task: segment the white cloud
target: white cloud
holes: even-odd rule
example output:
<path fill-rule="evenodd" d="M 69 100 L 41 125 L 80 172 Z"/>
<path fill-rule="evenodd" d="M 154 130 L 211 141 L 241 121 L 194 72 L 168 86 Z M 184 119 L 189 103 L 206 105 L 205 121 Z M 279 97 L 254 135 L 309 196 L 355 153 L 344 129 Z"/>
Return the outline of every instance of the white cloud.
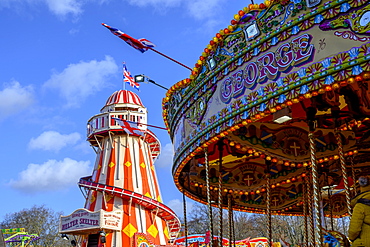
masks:
<path fill-rule="evenodd" d="M 14 115 L 26 109 L 31 107 L 34 102 L 33 88 L 30 86 L 22 87 L 19 82 L 13 81 L 10 83 L 5 85 L 4 89 L 0 91 L 0 120 L 4 119 L 9 116 Z"/>
<path fill-rule="evenodd" d="M 169 8 L 178 7 L 184 4 L 187 11 L 184 11 L 196 19 L 203 20 L 208 18 L 217 16 L 217 13 L 222 10 L 222 3 L 226 0 L 195 0 L 191 1 L 187 0 L 127 0 L 129 4 L 138 6 L 143 7 L 151 6 L 158 10 L 164 11 Z"/>
<path fill-rule="evenodd" d="M 172 167 L 173 161 L 173 153 L 174 155 L 173 145 L 170 143 L 169 143 L 164 146 L 164 147 L 162 146 L 161 152 L 154 164 L 157 167 L 161 168 Z"/>
<path fill-rule="evenodd" d="M 81 7 L 82 7 L 81 1 L 75 0 L 43 0 L 47 5 L 50 11 L 55 14 L 55 15 L 64 17 L 65 16 L 69 14 L 77 15 L 81 13 L 82 11 Z"/>
<path fill-rule="evenodd" d="M 183 201 L 178 199 L 172 199 L 174 200 L 170 200 L 166 205 L 174 211 L 178 217 L 183 217 L 184 213 Z M 194 205 L 194 203 L 188 200 L 186 202 L 186 208 L 187 214 L 191 211 Z"/>
<path fill-rule="evenodd" d="M 107 86 L 107 78 L 117 73 L 118 73 L 118 67 L 112 57 L 106 55 L 105 60 L 99 61 L 94 60 L 87 62 L 82 61 L 76 64 L 71 64 L 60 73 L 55 72 L 51 77 L 44 85 L 45 88 L 50 88 L 58 90 L 63 98 L 67 101 L 65 107 L 77 107 L 90 96 L 93 95 L 102 89 Z"/>
<path fill-rule="evenodd" d="M 216 14 L 221 10 L 222 2 L 225 0 L 195 0 L 187 2 L 187 7 L 190 14 L 192 16 L 195 18 L 200 20 L 212 17 L 217 15 Z"/>
<path fill-rule="evenodd" d="M 1 0 L 0 3 L 0 10 L 2 7 L 7 8 L 18 9 L 22 6 L 25 9 L 29 10 L 29 7 L 37 7 L 41 4 L 42 4 L 46 5 L 51 12 L 57 16 L 61 17 L 65 17 L 69 14 L 75 15 L 75 16 L 81 13 L 82 13 L 82 5 L 81 1 L 75 0 Z"/>
<path fill-rule="evenodd" d="M 191 1 L 187 0 L 124 0 L 131 5 L 141 7 L 152 7 L 156 10 L 160 10 L 162 14 L 171 8 L 178 7 L 182 7 L 186 9 L 184 12 L 197 19 L 202 20 L 216 16 L 222 9 L 223 4 L 227 4 L 227 1 L 223 0 L 195 0 Z M 86 3 L 94 3 L 102 4 L 108 1 L 104 0 L 92 0 L 88 1 L 70 0 L 0 0 L 0 7 L 13 8 L 13 9 L 26 4 L 29 6 L 36 6 L 43 4 L 47 6 L 50 11 L 57 16 L 63 18 L 69 15 L 79 16 L 83 11 L 83 5 Z"/>
<path fill-rule="evenodd" d="M 128 0 L 128 2 L 129 4 L 138 6 L 142 7 L 149 6 L 153 6 L 156 8 L 161 8 L 166 7 L 164 8 L 170 7 L 174 7 L 179 5 L 182 1 L 183 0 Z"/>
<path fill-rule="evenodd" d="M 53 160 L 49 160 L 43 164 L 29 164 L 26 170 L 21 171 L 17 180 L 10 180 L 9 185 L 13 188 L 19 190 L 25 193 L 29 193 L 33 194 L 39 192 L 49 191 L 62 190 L 74 185 L 75 186 L 78 181 L 80 177 L 85 176 L 91 173 L 89 165 L 90 165 L 90 161 L 79 161 L 73 160 L 69 158 L 65 158 L 65 159 L 61 161 Z"/>
<path fill-rule="evenodd" d="M 81 138 L 80 134 L 76 132 L 69 134 L 65 134 L 65 135 L 58 133 L 60 132 L 52 131 L 46 131 L 41 134 L 37 137 L 35 138 L 31 138 L 31 139 L 28 145 L 30 149 L 39 149 L 49 151 L 55 151 L 57 152 L 67 145 L 73 145 L 77 143 Z"/>

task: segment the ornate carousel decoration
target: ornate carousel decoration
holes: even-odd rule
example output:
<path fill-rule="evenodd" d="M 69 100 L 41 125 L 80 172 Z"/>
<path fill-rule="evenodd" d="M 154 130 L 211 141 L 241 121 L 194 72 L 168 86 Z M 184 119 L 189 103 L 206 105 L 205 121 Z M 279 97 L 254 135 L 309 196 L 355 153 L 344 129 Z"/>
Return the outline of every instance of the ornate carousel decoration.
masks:
<path fill-rule="evenodd" d="M 350 197 L 356 194 L 355 181 L 361 175 L 370 173 L 368 162 L 370 143 L 370 3 L 366 0 L 275 0 L 258 5 L 252 4 L 237 13 L 228 27 L 217 33 L 204 50 L 195 65 L 189 78 L 182 80 L 171 87 L 163 100 L 163 116 L 175 149 L 173 175 L 176 186 L 189 198 L 214 207 L 269 215 L 269 229 L 271 235 L 271 215 L 300 215 L 306 217 L 305 232 L 305 246 L 315 243 L 319 246 L 323 245 L 322 233 L 328 233 L 321 225 L 321 217 L 342 217 L 351 215 Z"/>

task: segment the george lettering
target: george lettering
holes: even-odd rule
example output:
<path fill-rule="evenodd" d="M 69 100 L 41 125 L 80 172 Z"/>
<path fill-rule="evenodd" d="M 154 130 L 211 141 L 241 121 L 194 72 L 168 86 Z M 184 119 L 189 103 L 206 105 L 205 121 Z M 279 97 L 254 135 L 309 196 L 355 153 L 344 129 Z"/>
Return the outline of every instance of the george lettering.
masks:
<path fill-rule="evenodd" d="M 221 101 L 225 103 L 229 103 L 230 102 L 233 90 L 232 87 L 232 77 L 229 77 L 224 80 L 224 81 L 220 90 L 221 90 Z"/>
<path fill-rule="evenodd" d="M 237 71 L 235 73 L 228 77 L 221 83 L 220 96 L 221 101 L 226 104 L 230 102 L 232 98 L 237 98 L 244 94 L 246 89 L 253 90 L 258 84 L 262 84 L 268 80 L 274 80 L 280 76 L 280 73 L 287 73 L 294 67 L 298 67 L 312 59 L 314 55 L 314 45 L 310 43 L 312 37 L 308 34 L 304 34 L 286 43 L 282 44 L 275 52 L 269 52 L 257 58 L 256 61 L 249 62 L 244 68 Z"/>
<path fill-rule="evenodd" d="M 295 54 L 295 60 L 296 64 L 295 65 L 296 67 L 302 64 L 307 61 L 311 57 L 314 52 L 314 47 L 311 43 L 310 45 L 311 38 L 312 37 L 307 34 L 303 34 L 303 35 L 292 40 L 292 44 L 296 51 Z"/>
<path fill-rule="evenodd" d="M 245 89 L 242 76 L 243 74 L 242 70 L 238 71 L 232 75 L 233 81 L 233 98 L 236 98 L 244 94 Z"/>
<path fill-rule="evenodd" d="M 257 59 L 257 60 L 260 65 L 260 75 L 259 73 L 260 80 L 264 80 L 268 74 L 272 76 L 277 74 L 278 70 L 278 68 L 273 65 L 273 63 L 275 60 L 275 54 L 271 52 L 268 52 L 268 53 Z"/>
<path fill-rule="evenodd" d="M 281 71 L 286 72 L 288 71 L 290 66 L 294 59 L 294 55 L 290 45 L 288 44 L 284 44 L 278 48 L 276 54 L 276 62 L 277 66 L 281 68 Z"/>
<path fill-rule="evenodd" d="M 257 63 L 251 62 L 245 68 L 244 72 L 245 76 L 244 75 L 245 83 L 245 87 L 251 89 L 253 89 L 255 84 L 255 81 L 257 81 L 258 75 L 258 68 L 256 64 Z"/>

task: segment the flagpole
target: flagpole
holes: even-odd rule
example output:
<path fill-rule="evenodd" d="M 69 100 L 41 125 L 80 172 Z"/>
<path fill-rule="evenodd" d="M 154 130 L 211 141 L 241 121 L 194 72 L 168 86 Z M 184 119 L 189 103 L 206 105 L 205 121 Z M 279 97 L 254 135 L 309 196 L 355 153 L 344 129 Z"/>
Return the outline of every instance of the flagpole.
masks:
<path fill-rule="evenodd" d="M 141 52 L 145 52 L 148 48 L 149 49 L 157 53 L 186 68 L 191 71 L 193 70 L 189 67 L 170 57 L 152 48 L 153 44 L 149 41 L 150 45 L 146 44 L 140 40 L 135 39 L 132 37 L 115 28 L 113 28 L 108 25 L 104 23 L 102 23 L 102 25 L 110 30 L 113 34 L 117 36 L 123 40 L 128 44 L 134 48 L 140 50 Z"/>
<path fill-rule="evenodd" d="M 148 48 L 153 51 L 163 56 L 176 63 L 190 70 L 191 71 L 193 70 L 189 67 L 170 57 L 160 52 L 155 49 L 154 49 L 151 47 L 145 47 Z"/>
<path fill-rule="evenodd" d="M 126 87 L 126 83 L 124 81 L 124 75 L 123 70 L 124 72 L 124 66 L 125 62 L 122 62 L 123 67 L 122 68 L 122 76 L 123 90 L 126 90 L 125 85 Z"/>
<path fill-rule="evenodd" d="M 157 129 L 167 130 L 167 128 L 156 126 L 147 124 L 139 123 L 137 124 L 140 124 L 145 125 L 150 127 L 159 128 Z"/>

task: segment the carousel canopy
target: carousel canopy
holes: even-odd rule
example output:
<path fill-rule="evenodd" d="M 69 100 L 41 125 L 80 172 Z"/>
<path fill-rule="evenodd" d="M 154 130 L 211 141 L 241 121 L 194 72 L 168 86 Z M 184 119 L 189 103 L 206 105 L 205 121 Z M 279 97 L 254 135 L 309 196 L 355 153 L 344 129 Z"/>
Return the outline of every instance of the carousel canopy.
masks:
<path fill-rule="evenodd" d="M 348 179 L 342 172 L 348 173 L 353 179 L 360 174 L 369 173 L 368 158 L 370 143 L 370 61 L 370 6 L 367 0 L 330 1 L 322 0 L 277 0 L 258 5 L 251 5 L 238 13 L 228 27 L 218 33 L 210 42 L 198 60 L 189 78 L 181 81 L 172 86 L 163 100 L 163 116 L 175 149 L 173 172 L 174 180 L 178 188 L 191 198 L 203 203 L 207 201 L 207 180 L 211 196 L 210 201 L 216 204 L 220 197 L 217 190 L 222 189 L 221 203 L 225 208 L 231 196 L 233 209 L 265 214 L 268 200 L 274 214 L 302 215 L 304 201 L 311 199 L 303 196 L 312 184 L 312 165 L 317 166 L 319 191 L 323 192 L 344 182 L 348 185 Z M 344 193 L 330 193 L 330 207 L 325 207 L 329 202 L 323 197 L 325 213 L 340 216 L 347 212 Z"/>

